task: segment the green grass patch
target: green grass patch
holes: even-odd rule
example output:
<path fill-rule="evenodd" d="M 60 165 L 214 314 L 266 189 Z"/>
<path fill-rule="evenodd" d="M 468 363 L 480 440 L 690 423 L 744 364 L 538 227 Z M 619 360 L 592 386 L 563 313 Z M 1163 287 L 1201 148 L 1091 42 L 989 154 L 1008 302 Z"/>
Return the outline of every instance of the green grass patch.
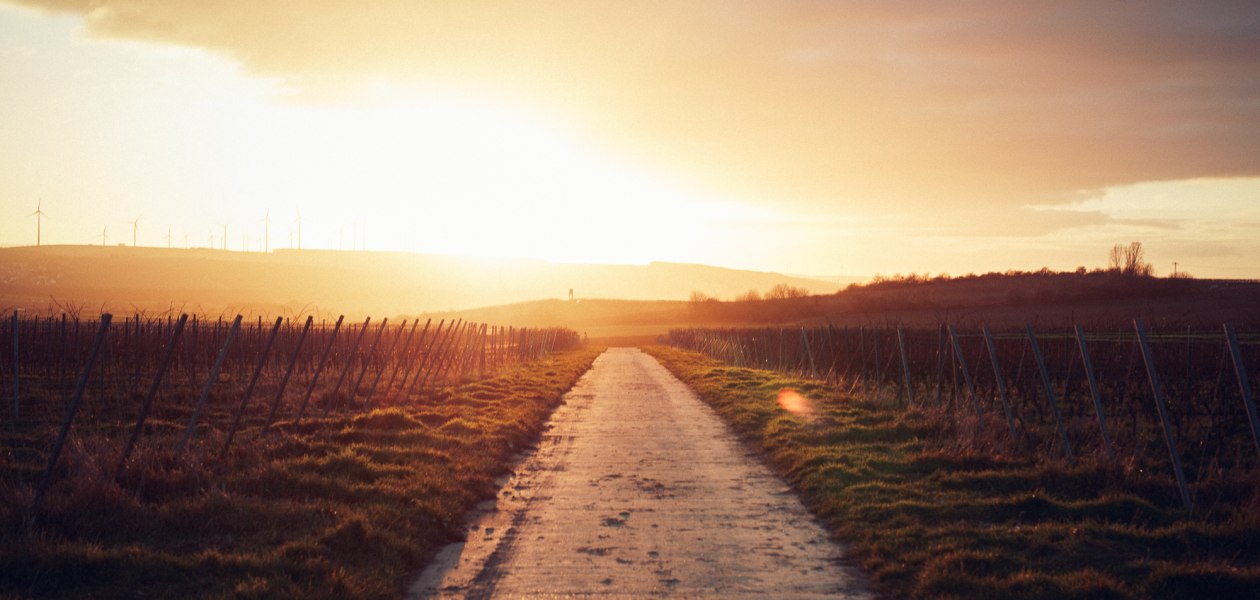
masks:
<path fill-rule="evenodd" d="M 269 436 L 260 436 L 257 424 L 238 433 L 237 444 L 223 460 L 216 457 L 223 433 L 212 429 L 199 434 L 201 443 L 181 464 L 170 461 L 169 448 L 183 429 L 154 427 L 123 474 L 114 474 L 120 444 L 109 423 L 90 423 L 78 429 L 40 514 L 29 515 L 31 480 L 43 458 L 10 452 L 1 457 L 7 473 L 26 474 L 0 482 L 0 597 L 396 598 L 444 544 L 461 538 L 463 518 L 475 504 L 491 498 L 518 452 L 532 444 L 565 392 L 587 370 L 601 348 L 556 354 L 495 377 L 443 389 L 404 405 L 314 419 L 299 425 L 281 421 Z"/>
<path fill-rule="evenodd" d="M 731 367 L 699 354 L 661 346 L 645 348 L 717 410 L 746 442 L 760 450 L 770 466 L 794 487 L 806 505 L 849 550 L 849 556 L 867 572 L 880 595 L 897 598 L 1260 598 L 1260 487 L 1255 474 L 1201 481 L 1196 489 L 1200 508 L 1193 516 L 1182 511 L 1174 482 L 1167 473 L 1150 473 L 1132 466 L 1085 459 L 1073 465 L 1003 452 L 998 444 L 958 443 L 967 427 L 954 425 L 947 414 L 867 401 L 832 387 L 771 372 Z M 812 401 L 813 416 L 796 416 L 780 408 L 775 398 L 783 388 L 794 388 Z"/>

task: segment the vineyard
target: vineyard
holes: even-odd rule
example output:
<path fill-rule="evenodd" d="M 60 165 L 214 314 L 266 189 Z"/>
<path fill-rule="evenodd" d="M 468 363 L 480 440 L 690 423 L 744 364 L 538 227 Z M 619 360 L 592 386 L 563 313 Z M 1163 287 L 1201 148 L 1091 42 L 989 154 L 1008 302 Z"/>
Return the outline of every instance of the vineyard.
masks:
<path fill-rule="evenodd" d="M 948 325 L 932 329 L 819 327 L 728 330 L 672 330 L 669 344 L 704 353 L 733 366 L 775 370 L 840 386 L 854 395 L 943 415 L 941 435 L 953 444 L 1073 463 L 1085 457 L 1166 474 L 1177 481 L 1174 496 L 1151 499 L 1193 510 L 1221 499 L 1198 497 L 1202 483 L 1251 472 L 1260 464 L 1260 429 L 1252 393 L 1256 385 L 1255 365 L 1260 365 L 1260 332 L 1236 332 L 1228 324 L 1215 331 L 1178 330 L 1150 331 L 1138 320 L 1132 328 L 1089 332 L 1078 326 L 1070 330 L 1037 331 L 1030 325 L 1021 329 L 962 331 Z"/>
<path fill-rule="evenodd" d="M 581 346 L 579 336 L 570 330 L 497 327 L 462 321 L 404 320 L 397 325 L 368 318 L 361 322 L 300 320 L 209 319 L 186 315 L 80 318 L 65 315 L 21 317 L 15 312 L 5 323 L 0 374 L 6 399 L 0 458 L 0 483 L 34 489 L 29 515 L 37 518 L 41 504 L 66 476 L 59 462 L 68 442 L 115 459 L 110 476 L 122 482 L 155 464 L 169 469 L 208 468 L 227 459 L 235 444 L 302 430 L 303 422 L 335 415 L 342 418 L 441 394 L 442 387 L 473 378 L 483 378 L 552 353 Z"/>

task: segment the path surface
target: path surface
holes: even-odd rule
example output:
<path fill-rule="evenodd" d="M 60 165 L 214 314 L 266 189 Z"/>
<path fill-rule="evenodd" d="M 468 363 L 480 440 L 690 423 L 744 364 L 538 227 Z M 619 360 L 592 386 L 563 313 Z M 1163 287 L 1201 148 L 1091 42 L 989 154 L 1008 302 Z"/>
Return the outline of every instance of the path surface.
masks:
<path fill-rule="evenodd" d="M 467 543 L 448 546 L 412 587 L 408 597 L 482 597 L 593 596 L 612 597 L 683 596 L 807 598 L 814 597 L 869 598 L 863 577 L 838 561 L 840 552 L 786 486 L 744 450 L 716 414 L 651 357 L 634 348 L 608 350 L 568 394 L 564 405 L 555 412 L 537 451 L 524 461 L 469 532 Z"/>

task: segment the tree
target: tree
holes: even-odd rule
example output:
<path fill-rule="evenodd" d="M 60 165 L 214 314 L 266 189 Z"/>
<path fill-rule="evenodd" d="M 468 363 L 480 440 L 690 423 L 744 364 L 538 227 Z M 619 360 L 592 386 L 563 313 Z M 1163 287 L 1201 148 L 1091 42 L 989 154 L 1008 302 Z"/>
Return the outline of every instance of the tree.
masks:
<path fill-rule="evenodd" d="M 783 299 L 804 297 L 809 295 L 808 289 L 796 287 L 781 283 L 772 287 L 765 295 L 765 299 Z"/>
<path fill-rule="evenodd" d="M 1141 242 L 1134 241 L 1127 245 L 1117 244 L 1112 247 L 1109 256 L 1109 269 L 1124 276 L 1147 277 L 1153 275 L 1153 266 L 1144 260 L 1144 251 Z"/>
<path fill-rule="evenodd" d="M 749 289 L 749 290 L 737 296 L 734 300 L 744 302 L 758 301 L 762 299 L 761 293 L 755 289 Z"/>
<path fill-rule="evenodd" d="M 716 299 L 701 291 L 697 290 L 693 290 L 690 295 L 689 300 L 692 303 L 697 304 L 715 301 Z"/>

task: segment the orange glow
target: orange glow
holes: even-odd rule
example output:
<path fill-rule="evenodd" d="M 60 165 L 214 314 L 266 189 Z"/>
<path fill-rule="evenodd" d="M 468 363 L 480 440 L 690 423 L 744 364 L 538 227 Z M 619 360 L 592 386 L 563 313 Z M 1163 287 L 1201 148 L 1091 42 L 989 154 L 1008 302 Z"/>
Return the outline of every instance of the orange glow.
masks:
<path fill-rule="evenodd" d="M 801 394 L 793 388 L 784 388 L 779 392 L 777 400 L 779 406 L 785 410 L 799 417 L 806 418 L 812 418 L 814 415 L 814 408 L 810 399 Z"/>

